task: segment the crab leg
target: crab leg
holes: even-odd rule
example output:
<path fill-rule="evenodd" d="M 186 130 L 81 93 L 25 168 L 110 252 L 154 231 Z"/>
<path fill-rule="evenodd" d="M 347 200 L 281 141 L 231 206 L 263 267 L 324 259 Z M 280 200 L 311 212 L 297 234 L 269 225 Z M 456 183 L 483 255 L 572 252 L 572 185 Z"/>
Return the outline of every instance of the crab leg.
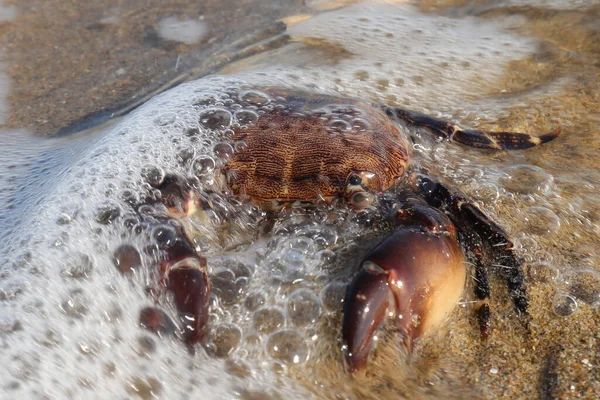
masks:
<path fill-rule="evenodd" d="M 166 249 L 167 260 L 162 263 L 161 268 L 164 273 L 163 285 L 173 294 L 174 301 L 180 320 L 183 325 L 183 338 L 187 344 L 192 345 L 198 342 L 203 338 L 208 317 L 210 287 L 206 265 L 206 259 L 198 256 L 188 239 L 184 235 L 177 238 L 174 245 Z"/>
<path fill-rule="evenodd" d="M 189 345 L 193 345 L 203 338 L 209 315 L 208 311 L 209 305 L 210 286 L 206 266 L 206 259 L 198 255 L 181 228 L 176 231 L 175 236 L 162 243 L 159 243 L 158 249 L 162 252 L 161 260 L 157 266 L 161 276 L 160 285 L 173 295 L 175 306 L 179 314 L 179 319 L 183 327 L 182 332 L 183 340 Z M 170 317 L 163 311 L 156 307 L 147 307 L 140 311 L 139 321 L 142 326 L 160 335 L 176 333 L 177 329 Z M 150 294 L 159 295 L 155 290 L 150 289 Z"/>
<path fill-rule="evenodd" d="M 451 191 L 441 183 L 427 176 L 415 173 L 409 179 L 411 186 L 418 193 L 433 207 L 445 209 L 462 232 L 474 230 L 486 244 L 493 260 L 499 268 L 507 283 L 508 289 L 516 309 L 518 313 L 526 315 L 529 302 L 526 291 L 521 263 L 514 251 L 514 245 L 504 230 L 485 215 L 466 195 Z"/>
<path fill-rule="evenodd" d="M 463 245 L 466 251 L 468 259 L 474 263 L 474 269 L 475 295 L 479 302 L 477 309 L 477 314 L 481 335 L 484 340 L 488 337 L 490 322 L 490 314 L 489 299 L 490 295 L 489 278 L 489 273 L 485 257 L 486 255 L 480 239 L 478 235 L 473 233 L 460 233 L 460 241 Z"/>
<path fill-rule="evenodd" d="M 397 108 L 385 107 L 386 114 L 401 121 L 410 126 L 425 127 L 444 138 L 455 141 L 473 147 L 479 148 L 503 150 L 522 149 L 530 148 L 549 141 L 558 136 L 560 132 L 558 128 L 551 132 L 538 137 L 523 133 L 505 132 L 488 132 L 471 129 L 464 129 L 447 121 L 416 112 Z"/>
<path fill-rule="evenodd" d="M 193 214 L 199 201 L 184 180 L 176 176 L 168 176 L 160 183 L 152 185 L 161 192 L 163 205 L 167 208 L 167 215 L 153 215 L 155 224 L 169 225 L 168 229 L 164 230 L 156 240 L 155 247 L 148 248 L 155 253 L 158 261 L 156 266 L 160 274 L 160 286 L 172 294 L 174 303 L 179 315 L 179 320 L 183 328 L 181 332 L 184 341 L 191 346 L 203 339 L 209 316 L 209 303 L 210 287 L 206 265 L 206 259 L 198 255 L 191 241 L 188 237 L 183 227 L 181 218 Z M 140 313 L 140 324 L 144 327 L 159 334 L 174 333 L 177 329 L 175 324 L 165 312 L 156 307 L 146 307 Z M 129 248 L 122 246 L 123 250 L 117 254 L 123 254 L 122 261 L 117 265 L 121 271 L 131 269 L 132 259 Z M 151 294 L 158 295 L 157 291 L 150 289 Z"/>
<path fill-rule="evenodd" d="M 345 302 L 342 334 L 346 352 L 346 361 L 351 372 L 363 369 L 366 365 L 369 352 L 373 344 L 374 335 L 387 315 L 393 316 L 393 323 L 404 335 L 406 348 L 410 351 L 413 341 L 442 322 L 455 306 L 464 288 L 466 272 L 463 254 L 459 246 L 453 225 L 444 215 L 424 205 L 409 205 L 398 211 L 397 220 L 399 224 L 413 223 L 401 228 L 382 242 L 369 253 L 362 262 L 362 269 L 349 286 Z"/>
<path fill-rule="evenodd" d="M 207 273 L 198 263 L 197 259 L 191 258 L 183 261 L 172 267 L 169 271 L 166 278 L 166 285 L 168 290 L 173 293 L 175 305 L 180 315 L 180 320 L 183 324 L 183 338 L 188 345 L 192 345 L 202 340 L 205 333 L 205 327 L 208 321 L 209 314 L 208 312 L 210 287 Z"/>

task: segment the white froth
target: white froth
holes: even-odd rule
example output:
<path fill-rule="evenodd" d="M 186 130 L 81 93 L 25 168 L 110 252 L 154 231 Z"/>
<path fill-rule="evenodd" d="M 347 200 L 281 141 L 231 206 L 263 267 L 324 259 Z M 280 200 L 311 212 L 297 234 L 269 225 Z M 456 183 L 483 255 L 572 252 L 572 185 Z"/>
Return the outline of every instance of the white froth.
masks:
<path fill-rule="evenodd" d="M 428 112 L 433 110 L 447 114 L 466 109 L 476 112 L 480 111 L 479 101 L 492 90 L 496 91 L 508 61 L 525 58 L 535 50 L 535 41 L 509 32 L 499 23 L 471 18 L 458 19 L 420 13 L 414 7 L 404 4 L 378 4 L 360 3 L 311 18 L 292 27 L 289 32 L 300 40 L 311 38 L 340 46 L 352 54 L 331 65 L 327 63 L 305 67 L 303 71 L 297 70 L 292 66 L 286 69 L 288 73 L 303 76 L 310 75 L 322 86 L 331 86 L 336 91 L 360 98 L 370 98 L 383 103 L 391 103 Z"/>
<path fill-rule="evenodd" d="M 78 160 L 82 149 L 95 143 L 90 137 L 73 137 L 66 139 L 58 139 L 48 140 L 36 137 L 32 133 L 22 130 L 4 131 L 0 137 L 0 146 L 3 150 L 0 154 L 0 230 L 6 234 L 5 239 L 0 242 L 0 251 L 10 245 L 19 246 L 16 241 L 21 238 L 15 232 L 25 229 L 34 214 L 48 199 L 53 193 L 54 187 L 60 180 L 64 170 Z"/>
<path fill-rule="evenodd" d="M 7 251 L 8 257 L 0 286 L 3 306 L 0 310 L 1 363 L 9 367 L 0 379 L 0 389 L 7 397 L 24 398 L 48 396 L 55 398 L 92 396 L 125 398 L 140 390 L 145 399 L 154 395 L 176 398 L 186 397 L 225 398 L 235 391 L 249 389 L 270 391 L 279 386 L 279 393 L 287 397 L 308 396 L 302 389 L 289 389 L 276 383 L 270 370 L 254 370 L 252 379 L 237 378 L 227 373 L 222 360 L 210 358 L 201 348 L 195 356 L 190 356 L 178 340 L 161 339 L 140 329 L 137 322 L 140 309 L 153 303 L 143 290 L 148 272 L 131 282 L 118 273 L 111 260 L 114 249 L 125 241 L 143 248 L 142 238 L 132 239 L 120 224 L 103 225 L 96 222 L 98 209 L 108 203 L 126 212 L 127 206 L 118 196 L 125 187 L 139 194 L 146 193 L 141 177 L 142 169 L 148 166 L 159 166 L 165 171 L 186 175 L 189 171 L 177 161 L 177 148 L 194 147 L 197 155 L 212 155 L 216 135 L 199 125 L 200 107 L 193 104 L 210 97 L 213 105 L 229 98 L 224 88 L 239 90 L 242 81 L 225 78 L 212 78 L 184 85 L 157 97 L 111 129 L 86 136 L 79 147 L 77 139 L 44 142 L 52 151 L 44 158 L 44 148 L 30 151 L 32 160 L 47 160 L 41 167 L 23 166 L 15 174 L 22 178 L 32 171 L 40 176 L 27 184 L 40 187 L 23 188 L 15 194 L 25 199 L 17 213 L 23 217 Z M 200 141 L 183 134 L 193 127 L 199 130 Z M 43 178 L 52 178 L 44 185 Z"/>

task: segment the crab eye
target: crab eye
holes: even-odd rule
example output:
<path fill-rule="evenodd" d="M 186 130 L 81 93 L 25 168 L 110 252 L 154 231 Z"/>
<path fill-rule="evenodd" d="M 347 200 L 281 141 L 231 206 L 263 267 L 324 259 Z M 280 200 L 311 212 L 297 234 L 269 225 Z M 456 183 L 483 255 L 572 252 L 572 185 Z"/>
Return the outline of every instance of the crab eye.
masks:
<path fill-rule="evenodd" d="M 377 174 L 367 171 L 353 171 L 349 176 L 347 183 L 347 190 L 354 191 L 359 187 L 362 190 L 366 190 L 372 192 L 377 192 L 382 190 L 381 183 Z"/>
<path fill-rule="evenodd" d="M 362 183 L 362 179 L 360 176 L 356 175 L 352 175 L 349 179 L 348 183 L 352 186 L 357 186 L 361 184 Z"/>

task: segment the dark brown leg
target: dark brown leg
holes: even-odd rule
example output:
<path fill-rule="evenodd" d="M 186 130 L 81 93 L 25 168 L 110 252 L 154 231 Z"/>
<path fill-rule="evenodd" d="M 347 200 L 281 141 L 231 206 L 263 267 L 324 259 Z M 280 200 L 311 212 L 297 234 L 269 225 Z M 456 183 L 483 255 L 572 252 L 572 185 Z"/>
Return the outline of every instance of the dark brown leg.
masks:
<path fill-rule="evenodd" d="M 206 259 L 198 255 L 192 243 L 181 226 L 175 227 L 174 231 L 162 236 L 157 244 L 163 255 L 160 269 L 163 276 L 162 281 L 163 286 L 173 295 L 176 308 L 179 313 L 179 319 L 183 327 L 183 338 L 188 345 L 192 346 L 202 340 L 205 332 L 209 316 L 209 303 L 210 287 L 206 265 Z"/>
<path fill-rule="evenodd" d="M 442 184 L 429 177 L 415 173 L 409 179 L 411 186 L 418 193 L 432 206 L 443 210 L 450 215 L 453 221 L 460 231 L 465 232 L 473 231 L 483 240 L 492 259 L 492 266 L 498 269 L 505 279 L 516 310 L 520 314 L 527 315 L 528 301 L 521 262 L 514 251 L 514 245 L 504 230 L 485 215 L 466 195 L 451 191 Z"/>
<path fill-rule="evenodd" d="M 150 247 L 160 261 L 154 265 L 158 270 L 161 277 L 159 286 L 172 294 L 176 308 L 179 314 L 180 332 L 183 339 L 190 347 L 201 341 L 204 336 L 209 316 L 210 285 L 206 265 L 206 259 L 198 255 L 194 248 L 193 244 L 186 235 L 181 226 L 177 227 L 171 225 L 173 231 L 167 231 L 156 239 L 155 247 Z M 165 312 L 156 307 L 146 307 L 140 314 L 140 325 L 154 332 L 162 335 L 177 332 L 177 326 Z M 124 258 L 118 266 L 120 270 L 124 270 L 129 273 L 131 269 L 129 258 Z M 158 291 L 153 288 L 149 288 L 149 293 L 157 299 L 162 290 Z M 126 251 L 128 247 L 122 246 L 115 253 L 129 255 Z"/>
<path fill-rule="evenodd" d="M 523 149 L 529 148 L 550 141 L 559 135 L 560 129 L 558 128 L 551 132 L 538 137 L 523 133 L 503 132 L 487 132 L 471 129 L 464 129 L 455 124 L 423 114 L 398 108 L 386 107 L 385 110 L 388 115 L 405 123 L 410 126 L 423 127 L 428 128 L 438 135 L 445 139 L 454 141 L 477 148 L 504 150 Z"/>
<path fill-rule="evenodd" d="M 489 302 L 490 293 L 488 264 L 485 251 L 481 240 L 478 235 L 471 233 L 467 233 L 461 232 L 459 236 L 462 243 L 466 251 L 466 258 L 473 263 L 474 267 L 475 294 L 479 304 L 476 311 L 482 339 L 486 339 L 488 336 L 491 316 Z"/>
<path fill-rule="evenodd" d="M 183 339 L 191 348 L 203 339 L 209 318 L 210 285 L 206 265 L 206 259 L 198 254 L 192 241 L 187 235 L 179 217 L 190 215 L 195 211 L 195 207 L 203 205 L 196 197 L 190 185 L 184 178 L 168 174 L 163 180 L 148 183 L 160 191 L 162 204 L 167 208 L 166 212 L 158 207 L 153 207 L 154 199 L 150 198 L 136 208 L 138 214 L 132 214 L 125 222 L 128 227 L 132 228 L 139 224 L 146 224 L 145 228 L 139 231 L 133 230 L 132 234 L 143 234 L 156 228 L 153 233 L 153 244 L 144 250 L 154 257 L 153 265 L 158 271 L 160 288 L 148 288 L 148 292 L 157 300 L 163 290 L 171 293 L 179 316 L 179 328 L 166 312 L 155 306 L 144 308 L 140 314 L 140 325 L 160 335 L 180 333 Z M 140 255 L 135 247 L 126 244 L 119 247 L 115 252 L 113 258 L 116 267 L 125 275 L 132 275 L 142 264 Z"/>

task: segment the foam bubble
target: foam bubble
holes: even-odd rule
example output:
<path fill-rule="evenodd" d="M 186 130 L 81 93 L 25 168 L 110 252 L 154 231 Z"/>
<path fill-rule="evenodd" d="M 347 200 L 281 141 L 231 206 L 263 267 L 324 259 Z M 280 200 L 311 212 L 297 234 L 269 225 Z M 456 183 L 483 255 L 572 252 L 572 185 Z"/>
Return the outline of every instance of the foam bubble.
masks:
<path fill-rule="evenodd" d="M 554 299 L 554 310 L 556 314 L 562 317 L 566 317 L 572 315 L 577 312 L 578 308 L 577 300 L 573 296 L 563 293 L 559 293 Z"/>
<path fill-rule="evenodd" d="M 267 352 L 275 359 L 290 364 L 297 364 L 305 362 L 310 354 L 304 338 L 295 330 L 281 330 L 271 335 L 267 343 Z"/>
<path fill-rule="evenodd" d="M 560 219 L 553 211 L 545 207 L 537 206 L 528 208 L 525 212 L 526 231 L 536 235 L 541 235 L 555 233 L 560 227 Z"/>
<path fill-rule="evenodd" d="M 548 192 L 554 180 L 553 176 L 540 167 L 529 165 L 515 165 L 505 169 L 505 175 L 500 178 L 500 184 L 505 187 L 508 191 L 521 194 L 533 194 L 535 193 L 544 194 Z"/>

